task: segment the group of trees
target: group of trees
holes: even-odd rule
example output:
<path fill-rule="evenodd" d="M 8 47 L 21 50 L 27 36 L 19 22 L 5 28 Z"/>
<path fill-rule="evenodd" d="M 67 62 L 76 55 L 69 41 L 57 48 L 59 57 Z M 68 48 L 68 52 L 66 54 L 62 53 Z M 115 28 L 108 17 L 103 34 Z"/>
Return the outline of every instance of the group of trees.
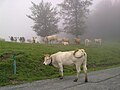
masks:
<path fill-rule="evenodd" d="M 65 32 L 70 33 L 76 36 L 77 38 L 80 35 L 84 34 L 85 30 L 85 19 L 86 19 L 89 12 L 89 7 L 92 3 L 91 4 L 92 0 L 64 0 L 62 3 L 58 4 L 58 8 L 52 6 L 52 4 L 48 2 L 44 2 L 43 0 L 38 4 L 36 4 L 32 2 L 32 6 L 33 5 L 30 9 L 32 13 L 31 15 L 27 15 L 27 17 L 28 17 L 34 21 L 34 26 L 32 26 L 33 30 L 37 33 L 38 36 L 46 37 L 44 36 L 55 34 L 59 32 L 60 30 L 58 28 L 58 24 L 62 19 L 64 30 Z"/>

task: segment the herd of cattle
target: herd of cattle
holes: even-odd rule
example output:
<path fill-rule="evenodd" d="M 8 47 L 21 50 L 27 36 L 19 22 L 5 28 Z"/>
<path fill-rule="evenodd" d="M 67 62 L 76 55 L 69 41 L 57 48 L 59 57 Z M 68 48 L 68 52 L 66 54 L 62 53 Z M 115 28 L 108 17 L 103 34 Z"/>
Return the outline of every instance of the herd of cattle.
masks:
<path fill-rule="evenodd" d="M 39 40 L 38 37 L 33 37 L 30 39 L 25 39 L 25 37 L 17 37 L 9 36 L 10 41 L 13 42 L 17 42 L 26 43 L 24 42 L 31 43 L 44 43 L 51 44 L 53 43 L 56 44 L 54 43 L 66 45 L 72 44 L 73 41 L 73 43 L 77 44 L 81 44 L 81 39 L 80 38 L 76 38 L 72 39 L 72 41 L 71 43 L 71 39 L 67 38 L 61 38 L 56 35 L 50 35 L 52 36 L 47 36 L 42 39 L 42 41 Z M 87 39 L 85 39 L 84 42 L 85 46 L 88 46 L 93 43 L 99 45 L 101 45 L 102 41 L 102 39 L 98 38 L 93 40 Z M 1 38 L 0 37 L 0 41 L 5 41 L 5 39 Z"/>

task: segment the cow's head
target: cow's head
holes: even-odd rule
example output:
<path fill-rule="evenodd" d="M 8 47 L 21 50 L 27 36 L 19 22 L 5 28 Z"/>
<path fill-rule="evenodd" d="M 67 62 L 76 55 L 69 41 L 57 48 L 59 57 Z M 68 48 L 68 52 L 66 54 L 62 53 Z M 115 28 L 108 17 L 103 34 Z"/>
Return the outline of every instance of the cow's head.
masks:
<path fill-rule="evenodd" d="M 45 54 L 47 55 L 44 55 L 44 60 L 43 64 L 45 65 L 49 65 L 52 61 L 52 59 L 49 54 Z"/>

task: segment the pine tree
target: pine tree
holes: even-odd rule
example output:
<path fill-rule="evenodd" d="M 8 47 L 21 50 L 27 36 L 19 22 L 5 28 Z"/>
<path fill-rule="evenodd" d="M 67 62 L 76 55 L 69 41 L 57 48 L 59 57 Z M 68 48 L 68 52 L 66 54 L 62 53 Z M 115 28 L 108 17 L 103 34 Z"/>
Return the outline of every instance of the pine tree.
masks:
<path fill-rule="evenodd" d="M 35 24 L 34 25 L 33 27 L 32 25 L 33 30 L 38 34 L 36 35 L 44 37 L 46 36 L 58 33 L 58 27 L 57 22 L 58 24 L 59 19 L 57 15 L 57 9 L 54 7 L 52 7 L 52 4 L 48 2 L 43 2 L 43 0 L 38 4 L 38 5 L 32 2 L 32 6 L 33 5 L 30 9 L 32 13 L 31 15 L 27 15 L 27 17 L 33 20 Z"/>

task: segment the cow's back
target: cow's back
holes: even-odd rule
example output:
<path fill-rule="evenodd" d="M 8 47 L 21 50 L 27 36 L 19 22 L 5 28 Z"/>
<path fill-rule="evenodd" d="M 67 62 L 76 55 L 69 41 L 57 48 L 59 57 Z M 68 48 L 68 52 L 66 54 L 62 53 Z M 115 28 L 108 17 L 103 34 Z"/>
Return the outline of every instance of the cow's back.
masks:
<path fill-rule="evenodd" d="M 64 65 L 70 65 L 74 63 L 73 60 L 73 52 L 75 51 L 70 51 L 66 52 L 59 52 L 57 53 L 52 55 L 54 62 L 60 63 Z"/>

